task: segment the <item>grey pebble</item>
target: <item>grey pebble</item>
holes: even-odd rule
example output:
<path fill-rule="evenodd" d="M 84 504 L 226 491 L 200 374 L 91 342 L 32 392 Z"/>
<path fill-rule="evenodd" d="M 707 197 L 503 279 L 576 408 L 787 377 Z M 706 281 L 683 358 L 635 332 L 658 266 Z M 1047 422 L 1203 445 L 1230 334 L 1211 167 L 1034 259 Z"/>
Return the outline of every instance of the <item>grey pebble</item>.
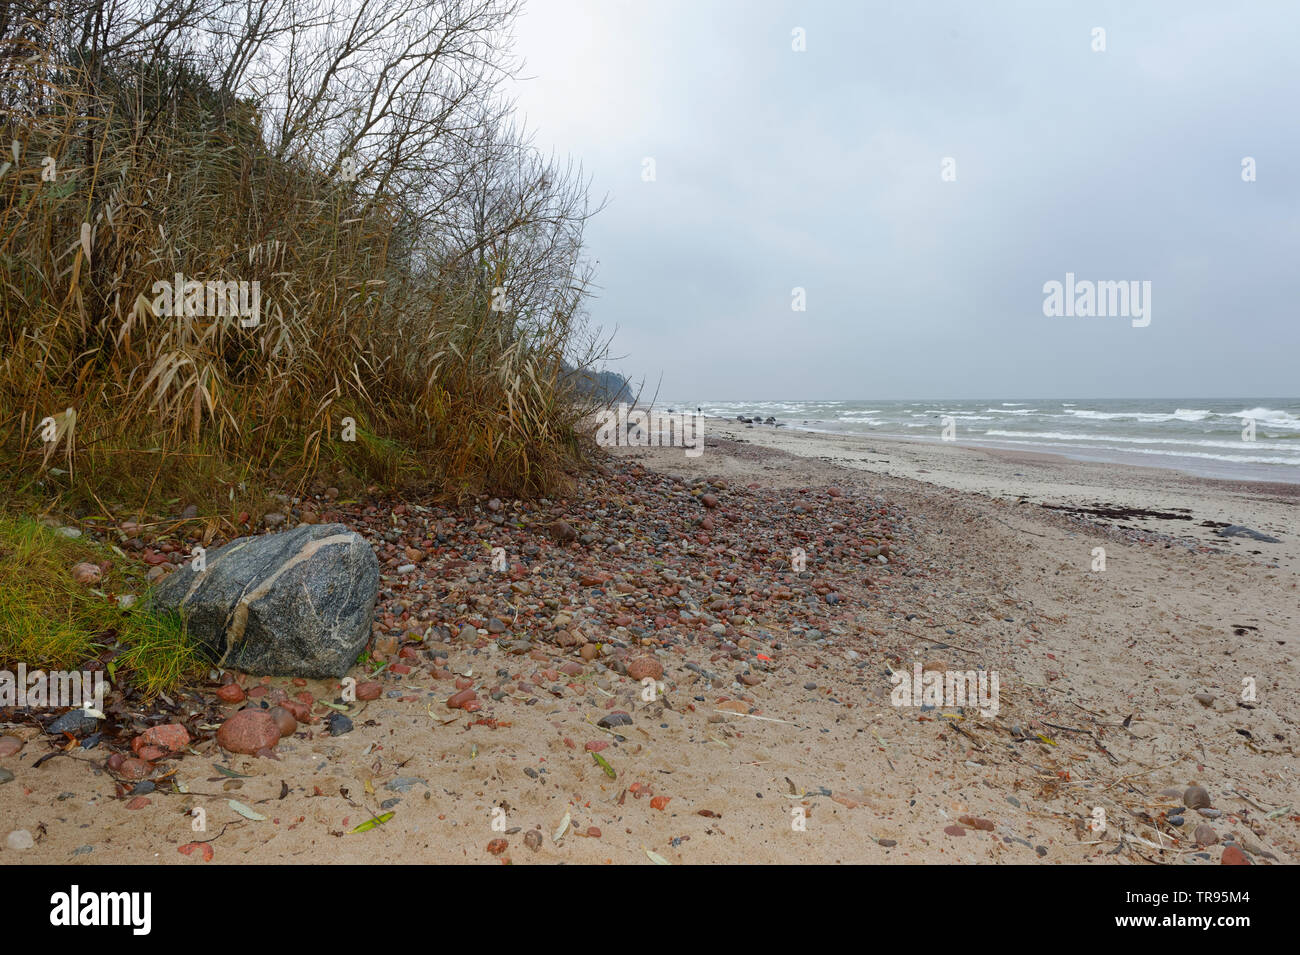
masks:
<path fill-rule="evenodd" d="M 46 731 L 53 735 L 58 735 L 66 732 L 75 735 L 93 730 L 98 722 L 97 718 L 89 716 L 81 709 L 72 709 L 63 714 L 50 723 Z"/>
<path fill-rule="evenodd" d="M 328 727 L 330 735 L 335 737 L 343 735 L 352 731 L 354 727 L 353 722 L 349 717 L 337 712 L 332 712 L 328 719 Z"/>

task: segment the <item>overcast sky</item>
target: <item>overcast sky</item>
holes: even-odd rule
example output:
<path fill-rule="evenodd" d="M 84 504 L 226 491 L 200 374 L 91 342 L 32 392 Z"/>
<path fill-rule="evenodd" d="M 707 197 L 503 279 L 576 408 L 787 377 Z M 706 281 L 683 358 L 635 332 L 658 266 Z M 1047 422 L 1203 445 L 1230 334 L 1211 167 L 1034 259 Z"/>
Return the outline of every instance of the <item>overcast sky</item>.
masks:
<path fill-rule="evenodd" d="M 613 332 L 618 371 L 662 385 L 661 397 L 691 400 L 1015 397 L 1139 397 L 1294 396 L 1300 393 L 1300 75 L 1294 43 L 1300 35 L 1300 2 L 1009 2 L 768 2 L 764 0 L 526 0 L 515 51 L 528 62 L 517 98 L 540 147 L 579 159 L 609 205 L 588 227 L 600 285 L 592 319 Z M 1045 317 L 1043 285 L 1069 273 L 1084 281 L 1151 281 L 1150 325 L 1135 328 L 1129 318 Z M 793 288 L 806 289 L 806 311 L 792 311 Z M 1257 181 L 1242 181 L 1243 157 L 1255 160 Z M 941 178 L 945 156 L 955 160 L 955 182 Z M 794 29 L 805 31 L 806 51 L 792 50 Z M 643 181 L 644 158 L 654 159 L 655 181 Z M 1096 26 L 1104 29 L 1105 51 L 1094 52 Z"/>

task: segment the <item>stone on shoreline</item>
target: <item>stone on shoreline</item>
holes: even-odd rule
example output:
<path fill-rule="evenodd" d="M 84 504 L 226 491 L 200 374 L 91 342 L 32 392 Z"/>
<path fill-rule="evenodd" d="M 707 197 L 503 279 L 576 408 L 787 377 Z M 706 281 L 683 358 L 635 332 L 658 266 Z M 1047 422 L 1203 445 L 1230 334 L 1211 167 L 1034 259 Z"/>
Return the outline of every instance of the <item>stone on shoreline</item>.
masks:
<path fill-rule="evenodd" d="M 267 711 L 249 708 L 235 713 L 222 724 L 217 734 L 217 740 L 220 746 L 228 751 L 248 755 L 257 755 L 260 751 L 273 749 L 282 737 L 281 729 L 272 715 Z"/>
<path fill-rule="evenodd" d="M 1242 525 L 1230 525 L 1214 530 L 1215 535 L 1225 537 L 1247 537 L 1260 542 L 1273 543 L 1281 543 L 1280 539 L 1257 531 Z"/>
<path fill-rule="evenodd" d="M 238 539 L 206 555 L 206 570 L 195 571 L 192 560 L 169 576 L 155 591 L 155 605 L 164 610 L 180 610 L 186 615 L 188 630 L 212 652 L 220 666 L 247 672 L 301 677 L 342 677 L 370 638 L 372 617 L 379 586 L 378 562 L 368 542 L 341 524 L 305 525 L 287 532 Z"/>

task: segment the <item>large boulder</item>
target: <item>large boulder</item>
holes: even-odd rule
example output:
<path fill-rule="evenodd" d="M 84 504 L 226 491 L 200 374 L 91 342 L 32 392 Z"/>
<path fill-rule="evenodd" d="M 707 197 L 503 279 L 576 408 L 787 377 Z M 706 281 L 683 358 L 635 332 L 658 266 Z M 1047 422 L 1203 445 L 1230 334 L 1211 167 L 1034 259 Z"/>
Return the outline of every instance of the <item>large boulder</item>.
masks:
<path fill-rule="evenodd" d="M 340 524 L 306 525 L 282 533 L 240 538 L 206 555 L 206 569 L 196 573 L 190 561 L 164 580 L 154 592 L 155 605 L 164 610 L 179 610 L 185 615 L 189 632 L 205 644 L 222 666 L 254 674 L 311 677 L 341 677 L 350 668 L 369 639 L 379 582 L 378 562 L 367 540 Z"/>

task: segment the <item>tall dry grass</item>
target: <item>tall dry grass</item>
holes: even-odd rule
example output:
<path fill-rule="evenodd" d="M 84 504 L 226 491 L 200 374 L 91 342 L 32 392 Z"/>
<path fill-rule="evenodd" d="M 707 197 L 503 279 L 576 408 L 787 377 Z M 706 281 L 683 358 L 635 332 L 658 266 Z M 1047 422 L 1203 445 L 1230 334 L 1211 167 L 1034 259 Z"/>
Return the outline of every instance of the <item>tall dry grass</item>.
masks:
<path fill-rule="evenodd" d="M 452 0 L 408 4 L 173 2 L 159 4 L 78 1 L 7 6 L 0 23 L 0 479 L 12 493 L 60 494 L 87 500 L 223 502 L 257 478 L 303 483 L 321 471 L 342 468 L 366 480 L 431 485 L 451 492 L 546 493 L 558 484 L 579 450 L 577 423 L 589 412 L 566 365 L 587 366 L 597 351 L 583 321 L 590 277 L 582 255 L 582 228 L 591 211 L 581 172 L 540 157 L 514 124 L 499 86 L 515 66 L 507 53 L 513 2 Z M 201 282 L 255 283 L 261 294 L 257 326 L 241 315 L 170 313 L 154 286 L 178 275 Z M 355 421 L 355 441 L 344 441 L 344 419 Z"/>

